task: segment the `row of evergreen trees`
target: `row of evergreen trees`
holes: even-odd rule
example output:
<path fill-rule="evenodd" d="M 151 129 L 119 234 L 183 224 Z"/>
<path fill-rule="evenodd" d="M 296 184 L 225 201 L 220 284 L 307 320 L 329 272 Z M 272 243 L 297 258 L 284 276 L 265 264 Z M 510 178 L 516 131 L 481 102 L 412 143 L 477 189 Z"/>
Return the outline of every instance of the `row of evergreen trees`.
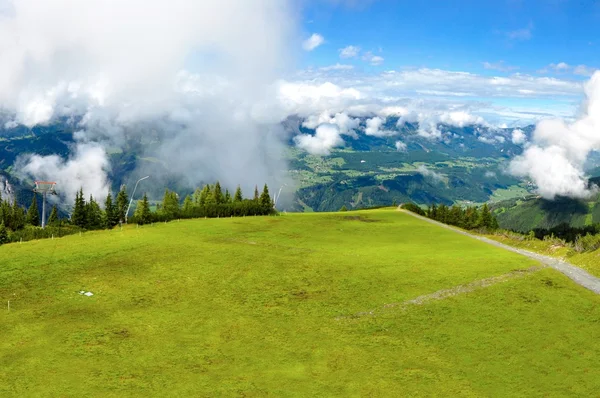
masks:
<path fill-rule="evenodd" d="M 262 193 L 260 195 L 257 187 L 255 187 L 253 199 L 244 199 L 241 189 L 238 185 L 233 197 L 227 189 L 223 192 L 219 181 L 212 185 L 205 185 L 202 189 L 198 188 L 192 195 L 187 195 L 181 205 L 177 194 L 166 189 L 162 202 L 157 205 L 157 210 L 152 213 L 146 194 L 138 203 L 132 221 L 143 225 L 151 222 L 166 221 L 182 218 L 220 217 L 269 215 L 275 212 L 273 203 L 270 196 L 268 187 L 265 183 Z"/>
<path fill-rule="evenodd" d="M 86 199 L 82 188 L 77 192 L 74 205 L 69 219 L 60 219 L 57 207 L 53 206 L 44 231 L 40 227 L 40 215 L 36 195 L 28 209 L 19 206 L 16 200 L 11 203 L 0 196 L 0 244 L 14 241 L 56 237 L 85 230 L 110 229 L 121 223 L 127 222 L 127 211 L 129 200 L 126 188 L 122 188 L 115 197 L 109 192 L 102 205 L 91 195 Z M 192 195 L 187 195 L 182 204 L 177 194 L 167 189 L 161 203 L 156 205 L 156 210 L 152 211 L 147 195 L 137 202 L 137 206 L 134 214 L 128 221 L 140 224 L 162 221 L 168 221 L 178 218 L 222 217 L 268 215 L 275 212 L 266 183 L 261 194 L 255 186 L 253 199 L 244 199 L 240 186 L 232 196 L 226 188 L 224 192 L 217 181 L 214 185 L 205 185 L 202 189 L 198 188 Z"/>
<path fill-rule="evenodd" d="M 496 217 L 492 214 L 487 204 L 484 204 L 480 209 L 476 207 L 468 207 L 464 208 L 460 206 L 456 205 L 449 207 L 443 204 L 439 205 L 434 204 L 430 206 L 425 211 L 413 203 L 403 204 L 403 208 L 443 223 L 459 227 L 467 230 L 478 229 L 495 230 L 499 228 Z"/>

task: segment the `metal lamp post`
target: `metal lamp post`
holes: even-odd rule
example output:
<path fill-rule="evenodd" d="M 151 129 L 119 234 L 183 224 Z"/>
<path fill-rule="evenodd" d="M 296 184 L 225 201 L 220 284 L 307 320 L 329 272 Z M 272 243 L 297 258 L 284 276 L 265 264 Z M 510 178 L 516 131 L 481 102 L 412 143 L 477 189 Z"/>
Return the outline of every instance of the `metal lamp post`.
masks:
<path fill-rule="evenodd" d="M 128 214 L 133 201 L 136 190 L 138 185 L 140 181 L 144 180 L 150 177 L 151 176 L 146 176 L 141 178 L 137 181 L 128 206 L 125 216 L 125 223 L 127 223 L 128 218 Z"/>

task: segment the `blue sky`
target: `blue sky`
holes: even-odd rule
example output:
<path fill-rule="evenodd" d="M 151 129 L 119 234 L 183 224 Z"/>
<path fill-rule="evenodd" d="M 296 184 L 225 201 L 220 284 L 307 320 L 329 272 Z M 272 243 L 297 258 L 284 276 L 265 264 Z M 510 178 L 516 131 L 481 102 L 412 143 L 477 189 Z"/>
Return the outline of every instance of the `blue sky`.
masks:
<path fill-rule="evenodd" d="M 304 50 L 299 64 L 304 80 L 322 84 L 330 82 L 342 88 L 353 88 L 371 95 L 406 101 L 433 100 L 444 102 L 451 108 L 459 107 L 497 122 L 527 123 L 551 116 L 570 118 L 577 113 L 583 94 L 583 86 L 600 64 L 600 2 L 592 1 L 545 0 L 541 1 L 511 0 L 482 1 L 464 0 L 442 1 L 362 0 L 306 0 L 302 5 L 301 26 Z"/>
<path fill-rule="evenodd" d="M 307 36 L 316 32 L 324 37 L 325 42 L 304 59 L 304 66 L 315 65 L 322 66 L 339 61 L 338 50 L 351 44 L 384 57 L 385 61 L 379 68 L 425 67 L 485 73 L 491 73 L 483 64 L 498 65 L 501 60 L 505 68 L 523 73 L 534 73 L 550 64 L 566 63 L 575 66 L 579 65 L 594 66 L 598 64 L 598 53 L 600 42 L 595 43 L 593 39 L 600 38 L 600 2 L 588 1 L 563 1 L 555 0 L 535 1 L 515 0 L 481 1 L 462 0 L 452 1 L 406 1 L 381 0 L 364 2 L 355 1 L 353 5 L 336 4 L 322 1 L 309 3 L 304 10 L 303 28 Z M 349 60 L 350 64 L 361 65 L 355 60 Z"/>

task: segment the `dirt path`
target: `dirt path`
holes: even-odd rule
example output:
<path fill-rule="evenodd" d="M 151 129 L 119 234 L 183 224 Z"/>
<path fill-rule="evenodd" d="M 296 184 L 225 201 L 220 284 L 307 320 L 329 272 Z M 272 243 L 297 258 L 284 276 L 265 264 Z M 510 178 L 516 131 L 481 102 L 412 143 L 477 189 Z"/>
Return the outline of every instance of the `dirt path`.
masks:
<path fill-rule="evenodd" d="M 538 271 L 547 267 L 544 265 L 529 267 L 531 268 L 527 269 L 513 271 L 509 273 L 479 280 L 447 289 L 440 290 L 429 294 L 422 295 L 412 299 L 401 302 L 391 303 L 386 304 L 381 307 L 367 311 L 360 312 L 349 316 L 337 316 L 337 320 L 353 318 L 358 318 L 368 316 L 378 316 L 393 308 L 407 309 L 409 307 L 415 305 L 420 305 L 435 300 L 441 300 L 461 294 L 467 293 L 491 286 L 496 284 L 523 277 L 527 275 Z"/>
<path fill-rule="evenodd" d="M 562 273 L 578 284 L 600 295 L 600 279 L 577 267 L 553 257 L 547 256 L 521 249 L 510 246 L 482 236 L 475 235 L 460 229 L 439 222 L 402 209 L 398 210 L 412 216 L 453 231 L 472 238 L 528 257 L 536 260 Z"/>

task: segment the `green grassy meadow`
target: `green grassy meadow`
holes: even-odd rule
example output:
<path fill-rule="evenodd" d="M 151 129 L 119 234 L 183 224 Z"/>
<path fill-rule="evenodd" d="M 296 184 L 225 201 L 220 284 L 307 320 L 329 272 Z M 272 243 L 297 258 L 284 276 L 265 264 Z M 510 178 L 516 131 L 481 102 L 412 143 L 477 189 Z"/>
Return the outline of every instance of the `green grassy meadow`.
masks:
<path fill-rule="evenodd" d="M 593 396 L 600 390 L 600 298 L 553 270 L 545 269 L 452 297 L 411 305 L 400 304 L 422 295 L 537 265 L 534 261 L 469 238 L 391 209 L 356 212 L 291 214 L 274 217 L 191 220 L 112 230 L 0 247 L 0 373 L 0 396 L 80 397 L 165 396 L 325 396 Z M 81 290 L 95 293 L 91 298 L 78 294 Z"/>

